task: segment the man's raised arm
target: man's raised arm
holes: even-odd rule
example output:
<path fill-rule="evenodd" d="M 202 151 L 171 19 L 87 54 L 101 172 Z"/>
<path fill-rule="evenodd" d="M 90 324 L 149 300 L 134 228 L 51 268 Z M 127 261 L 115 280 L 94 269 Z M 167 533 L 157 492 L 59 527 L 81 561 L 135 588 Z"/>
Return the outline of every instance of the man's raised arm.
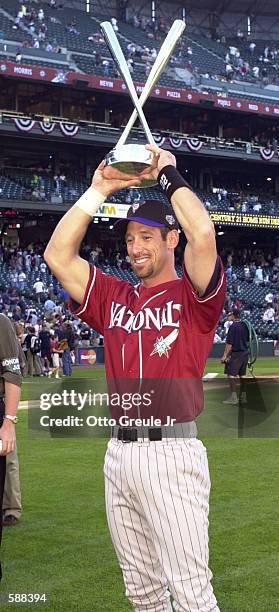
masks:
<path fill-rule="evenodd" d="M 214 226 L 210 218 L 208 213 L 199 199 L 183 179 L 176 171 L 176 159 L 170 152 L 157 148 L 152 145 L 145 147 L 157 155 L 156 162 L 156 166 L 153 171 L 153 176 L 158 179 L 159 184 L 170 200 L 177 218 L 185 234 L 187 241 L 184 258 L 185 267 L 192 284 L 200 296 L 205 292 L 210 282 L 215 268 L 217 256 Z"/>
<path fill-rule="evenodd" d="M 91 186 L 60 220 L 46 248 L 44 255 L 45 260 L 55 276 L 73 299 L 78 303 L 82 302 L 89 277 L 89 266 L 88 262 L 79 256 L 79 251 L 82 240 L 86 232 L 88 226 L 99 207 L 109 195 L 121 189 L 128 188 L 141 182 L 136 178 L 119 172 L 119 179 L 116 171 L 115 178 L 108 179 L 104 176 L 105 170 L 104 162 L 101 162 L 94 174 Z"/>

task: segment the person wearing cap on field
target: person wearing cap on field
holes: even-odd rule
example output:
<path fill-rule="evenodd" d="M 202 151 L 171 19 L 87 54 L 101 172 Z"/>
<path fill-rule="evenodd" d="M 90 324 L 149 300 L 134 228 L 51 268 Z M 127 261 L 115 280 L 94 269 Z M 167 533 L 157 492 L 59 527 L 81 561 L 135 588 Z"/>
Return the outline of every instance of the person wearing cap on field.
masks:
<path fill-rule="evenodd" d="M 211 573 L 208 566 L 208 516 L 210 481 L 205 447 L 197 437 L 196 418 L 203 408 L 202 375 L 225 299 L 225 277 L 221 261 L 216 252 L 215 231 L 206 209 L 176 169 L 176 161 L 172 153 L 147 144 L 153 155 L 153 165 L 138 177 L 123 174 L 101 163 L 94 174 L 91 186 L 58 223 L 45 252 L 45 258 L 51 270 L 71 296 L 70 309 L 91 327 L 104 337 L 106 374 L 109 390 L 115 389 L 122 400 L 117 406 L 111 402 L 109 408 L 116 425 L 112 427 L 105 462 L 106 503 L 108 523 L 113 543 L 122 569 L 127 595 L 135 610 L 149 612 L 168 612 L 172 611 L 171 594 L 177 610 L 220 612 L 211 583 Z M 102 202 L 120 189 L 138 186 L 146 176 L 156 180 L 161 188 L 163 201 L 134 202 L 125 218 L 114 224 L 115 231 L 125 242 L 133 271 L 139 279 L 136 286 L 105 273 L 79 256 L 80 245 L 89 224 Z M 179 241 L 179 223 L 187 238 L 182 278 L 177 275 L 174 253 Z M 135 401 L 128 409 L 124 399 L 132 388 Z"/>
<path fill-rule="evenodd" d="M 246 371 L 248 363 L 249 353 L 248 342 L 249 344 L 249 332 L 247 326 L 240 318 L 240 312 L 238 309 L 234 309 L 231 316 L 233 322 L 230 326 L 228 330 L 224 352 L 221 362 L 225 364 L 224 374 L 227 374 L 231 392 L 230 397 L 222 402 L 225 404 L 231 404 L 246 403 L 247 400 L 245 388 L 245 381 Z M 239 377 L 240 383 L 240 389 L 239 400 L 237 394 L 237 382 Z"/>

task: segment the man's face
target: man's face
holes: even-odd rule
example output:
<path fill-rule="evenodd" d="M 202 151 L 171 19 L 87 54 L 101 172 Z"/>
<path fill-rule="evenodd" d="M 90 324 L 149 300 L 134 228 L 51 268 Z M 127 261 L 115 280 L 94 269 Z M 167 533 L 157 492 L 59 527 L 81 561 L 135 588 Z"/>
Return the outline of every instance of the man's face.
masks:
<path fill-rule="evenodd" d="M 153 278 L 163 270 L 169 259 L 170 250 L 168 247 L 168 240 L 163 240 L 159 227 L 150 227 L 137 222 L 132 221 L 128 224 L 125 238 L 127 247 L 127 251 L 130 258 L 131 265 L 134 272 L 141 279 Z"/>

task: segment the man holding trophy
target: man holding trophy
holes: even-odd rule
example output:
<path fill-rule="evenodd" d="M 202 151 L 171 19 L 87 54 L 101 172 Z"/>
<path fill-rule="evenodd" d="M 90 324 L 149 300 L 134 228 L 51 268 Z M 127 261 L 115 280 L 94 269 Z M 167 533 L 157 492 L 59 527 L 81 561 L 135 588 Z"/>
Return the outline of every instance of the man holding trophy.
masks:
<path fill-rule="evenodd" d="M 148 145 L 138 150 L 136 145 L 118 144 L 95 171 L 91 186 L 59 222 L 46 249 L 45 258 L 53 272 L 72 298 L 72 308 L 76 315 L 104 336 L 107 383 L 120 380 L 123 389 L 136 379 L 140 392 L 148 380 L 157 381 L 157 390 L 167 389 L 157 407 L 139 408 L 125 413 L 125 426 L 121 412 L 110 411 L 118 423 L 112 429 L 105 459 L 106 511 L 111 536 L 123 574 L 127 596 L 137 612 L 168 612 L 172 610 L 171 595 L 175 611 L 220 612 L 210 583 L 212 575 L 208 565 L 208 521 L 210 480 L 205 446 L 197 438 L 196 418 L 203 408 L 202 375 L 223 305 L 225 294 L 225 284 L 221 261 L 216 252 L 214 227 L 203 205 L 176 169 L 176 158 L 169 152 L 158 148 L 148 133 Z M 157 183 L 166 197 L 166 202 L 153 200 L 130 206 L 126 218 L 115 223 L 115 232 L 125 240 L 132 267 L 140 282 L 135 286 L 105 274 L 79 256 L 80 246 L 88 226 L 102 202 L 120 189 Z M 147 134 L 149 129 L 143 114 L 142 106 L 159 74 L 161 58 L 159 52 L 141 97 L 133 100 L 136 110 L 128 124 L 130 130 L 138 113 Z M 187 239 L 182 278 L 178 278 L 174 264 L 174 252 L 179 240 L 179 223 Z M 108 24 L 102 24 L 102 28 L 118 62 L 124 61 Z M 175 21 L 174 39 L 180 35 L 185 25 Z M 165 40 L 174 48 L 173 27 Z M 130 92 L 133 88 L 122 65 L 122 73 Z"/>

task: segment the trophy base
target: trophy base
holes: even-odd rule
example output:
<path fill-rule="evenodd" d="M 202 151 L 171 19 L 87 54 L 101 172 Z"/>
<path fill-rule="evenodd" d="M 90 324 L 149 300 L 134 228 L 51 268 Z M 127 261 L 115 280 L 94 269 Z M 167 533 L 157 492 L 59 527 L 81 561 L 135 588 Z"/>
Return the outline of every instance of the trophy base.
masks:
<path fill-rule="evenodd" d="M 147 168 L 151 166 L 152 162 L 152 154 L 150 151 L 146 150 L 144 145 L 128 144 L 115 148 L 107 154 L 105 158 L 106 166 L 121 172 L 133 175 L 135 174 L 139 174 Z M 157 184 L 156 180 L 152 178 L 150 179 L 146 178 L 139 186 L 135 184 L 135 188 L 139 189 L 153 186 Z"/>

